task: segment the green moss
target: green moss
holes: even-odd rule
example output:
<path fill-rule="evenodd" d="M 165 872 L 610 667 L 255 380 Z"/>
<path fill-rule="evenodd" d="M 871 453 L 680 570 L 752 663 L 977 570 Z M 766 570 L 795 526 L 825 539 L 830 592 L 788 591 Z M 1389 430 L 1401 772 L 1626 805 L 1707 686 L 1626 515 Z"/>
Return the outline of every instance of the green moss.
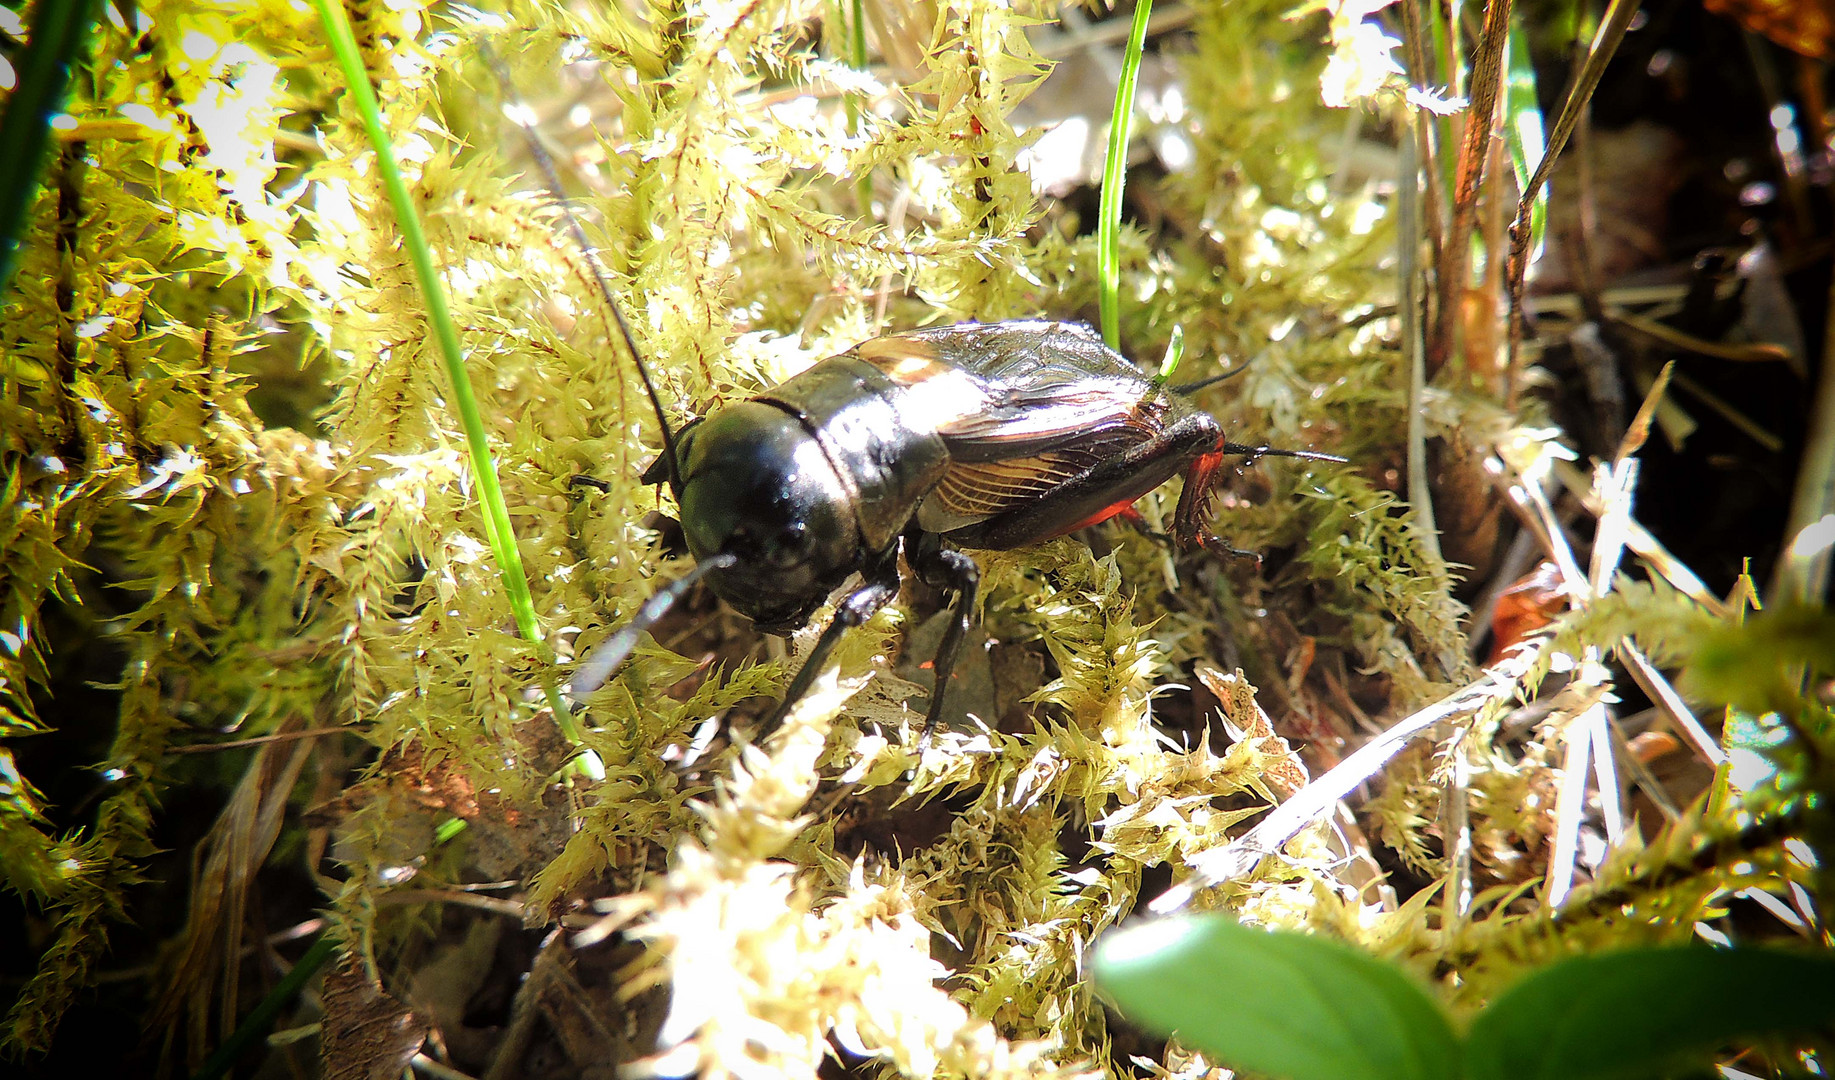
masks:
<path fill-rule="evenodd" d="M 1406 378 L 1393 343 L 1347 316 L 1394 302 L 1384 258 L 1396 240 L 1372 187 L 1336 191 L 1327 180 L 1344 116 L 1319 104 L 1320 27 L 1267 0 L 1201 6 L 1184 63 L 1194 167 L 1158 186 L 1166 222 L 1124 235 L 1124 343 L 1146 359 L 1181 325 L 1189 380 L 1252 361 L 1243 377 L 1199 396 L 1242 441 L 1343 452 L 1350 468 L 1264 460 L 1220 501 L 1219 533 L 1267 556 L 1268 573 L 1117 532 L 1103 557 L 1070 540 L 983 557 L 985 627 L 1037 663 L 1026 730 L 958 725 L 922 755 L 892 659 L 925 599 L 914 594 L 844 642 L 835 679 L 762 751 L 728 737 L 688 765 L 683 751 L 712 717 L 745 724 L 791 671 L 728 616 L 698 609 L 674 631 L 721 661 L 695 686 L 696 660 L 650 646 L 586 705 L 586 734 L 606 778 L 558 787 L 544 651 L 514 635 L 418 292 L 317 25 L 290 2 L 139 3 L 144 31 L 105 26 L 1 314 L 0 739 L 44 729 L 41 614 L 99 582 L 124 598 L 109 631 L 128 653 L 110 767 L 121 777 L 82 828 L 54 821 L 0 748 L 0 874 L 55 923 L 38 975 L 11 1007 L 9 1045 L 36 1050 L 97 964 L 147 859 L 162 791 L 231 783 L 167 751 L 220 730 L 261 736 L 288 722 L 345 727 L 373 757 L 337 805 L 329 904 L 352 948 L 389 975 L 411 934 L 377 904 L 404 866 L 435 882 L 481 865 L 528 881 L 534 919 L 602 898 L 654 948 L 646 978 L 670 978 L 669 955 L 717 943 L 748 990 L 728 1014 L 674 1020 L 710 1077 L 762 1050 L 731 1035 L 742 1018 L 788 1032 L 771 1065 L 813 1071 L 832 1030 L 908 1074 L 1018 1075 L 1036 1064 L 1107 1067 L 1108 1035 L 1076 965 L 1089 939 L 1139 907 L 1144 873 L 1222 843 L 1262 810 L 1272 749 L 1175 742 L 1154 720 L 1193 661 L 1243 668 L 1302 713 L 1322 698 L 1299 657 L 1328 656 L 1395 716 L 1473 678 L 1454 581 L 1384 477 L 1402 455 Z M 454 307 L 548 647 L 580 657 L 676 573 L 644 515 L 671 502 L 637 480 L 660 443 L 633 368 L 621 359 L 586 261 L 521 173 L 480 48 L 487 43 L 545 104 L 576 88 L 594 101 L 599 129 L 564 133 L 570 185 L 679 423 L 891 326 L 1077 312 L 1094 306 L 1093 242 L 1066 237 L 1020 171 L 1012 110 L 1046 73 L 1023 32 L 1047 7 L 943 6 L 923 34 L 927 70 L 850 128 L 841 109 L 768 102 L 772 90 L 821 79 L 873 90 L 811 50 L 801 7 L 769 2 L 677 10 L 514 3 L 506 15 L 366 4 L 352 14 Z M 1385 922 L 1334 892 L 1336 865 L 1311 838 L 1213 900 L 1414 955 L 1476 949 L 1480 973 L 1518 963 L 1517 910 L 1500 906 L 1458 943 L 1438 939 L 1424 900 Z M 1705 616 L 1663 588 L 1629 585 L 1558 628 L 1571 651 L 1634 638 L 1662 660 L 1684 657 Z M 1385 833 L 1416 867 L 1437 869 L 1427 823 L 1446 761 L 1435 755 L 1402 770 L 1377 810 Z M 1474 813 L 1513 835 L 1539 827 L 1517 812 L 1530 763 L 1475 754 Z M 259 421 L 247 369 L 324 378 L 291 403 L 310 435 Z M 1509 423 L 1493 403 L 1445 391 L 1433 398 L 1433 428 L 1501 440 Z M 833 809 L 834 776 L 892 840 L 865 855 Z M 894 184 L 909 200 L 896 226 L 858 216 L 855 178 L 872 175 L 883 215 Z M 946 800 L 946 825 L 905 848 L 899 816 L 923 800 Z M 467 820 L 463 854 L 428 855 L 436 821 Z M 788 950 L 813 958 L 807 984 L 777 962 Z"/>

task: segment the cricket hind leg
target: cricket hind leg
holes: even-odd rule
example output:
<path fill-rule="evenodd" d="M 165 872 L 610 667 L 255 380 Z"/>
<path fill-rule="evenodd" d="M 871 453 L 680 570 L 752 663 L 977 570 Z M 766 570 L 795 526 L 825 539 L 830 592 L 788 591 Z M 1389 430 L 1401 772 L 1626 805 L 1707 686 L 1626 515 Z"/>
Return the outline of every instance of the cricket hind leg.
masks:
<path fill-rule="evenodd" d="M 940 539 L 933 534 L 921 534 L 915 541 L 908 543 L 907 556 L 914 570 L 925 583 L 937 588 L 947 588 L 955 592 L 950 620 L 947 624 L 932 665 L 935 683 L 918 743 L 919 754 L 926 748 L 942 716 L 947 688 L 967 635 L 979 589 L 979 568 L 972 558 L 958 550 L 943 547 Z"/>
<path fill-rule="evenodd" d="M 1116 512 L 1112 519 L 1125 523 L 1147 538 L 1157 543 L 1173 546 L 1176 540 L 1171 533 L 1157 531 L 1138 509 L 1131 505 Z"/>
<path fill-rule="evenodd" d="M 783 699 L 759 731 L 755 741 L 761 741 L 780 725 L 794 706 L 808 691 L 842 637 L 848 630 L 861 626 L 897 595 L 899 587 L 896 558 L 889 558 L 866 570 L 866 581 L 838 604 L 834 615 L 786 690 Z"/>

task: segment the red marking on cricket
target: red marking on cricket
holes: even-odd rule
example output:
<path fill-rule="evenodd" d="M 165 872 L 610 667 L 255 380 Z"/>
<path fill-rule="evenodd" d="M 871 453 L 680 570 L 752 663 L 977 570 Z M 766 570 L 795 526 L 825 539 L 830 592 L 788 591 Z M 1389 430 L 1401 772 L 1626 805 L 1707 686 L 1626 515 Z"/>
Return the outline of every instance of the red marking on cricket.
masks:
<path fill-rule="evenodd" d="M 1053 534 L 1047 539 L 1054 539 L 1105 521 L 1131 508 L 1135 500 L 1127 499 L 1108 506 L 1092 515 Z"/>

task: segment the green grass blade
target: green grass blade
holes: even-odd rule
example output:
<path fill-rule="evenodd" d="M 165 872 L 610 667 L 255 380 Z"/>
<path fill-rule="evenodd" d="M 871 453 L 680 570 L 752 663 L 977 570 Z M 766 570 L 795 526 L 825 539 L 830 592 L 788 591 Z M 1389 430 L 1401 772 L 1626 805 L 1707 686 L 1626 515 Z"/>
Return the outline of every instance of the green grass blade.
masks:
<path fill-rule="evenodd" d="M 488 445 L 483 420 L 470 382 L 443 281 L 434 265 L 431 251 L 393 151 L 369 78 L 345 12 L 338 0 L 314 0 L 377 158 L 378 171 L 392 205 L 404 245 L 414 267 L 432 329 L 446 368 L 478 487 L 487 539 L 493 552 L 521 636 L 546 651 L 507 508 Z M 563 734 L 575 745 L 580 744 L 580 731 L 557 688 L 550 681 L 543 689 Z"/>
<path fill-rule="evenodd" d="M 864 72 L 868 69 L 865 23 L 864 0 L 852 0 L 848 22 L 849 42 L 849 65 L 856 70 Z M 863 219 L 872 219 L 872 173 L 868 169 L 855 178 L 855 190 L 859 216 Z M 862 116 L 867 102 L 849 94 L 845 101 L 851 133 L 857 136 L 862 133 Z"/>
<path fill-rule="evenodd" d="M 1157 395 L 1167 384 L 1181 362 L 1184 354 L 1184 338 L 1182 325 L 1175 324 L 1159 369 L 1150 381 L 1149 396 Z"/>
<path fill-rule="evenodd" d="M 264 1038 L 280 1011 L 304 986 L 307 981 L 336 953 L 338 943 L 329 933 L 322 933 L 294 966 L 250 1012 L 231 1034 L 192 1075 L 191 1080 L 215 1080 L 228 1074 L 238 1059 L 257 1041 Z"/>
<path fill-rule="evenodd" d="M 1099 304 L 1102 335 L 1111 348 L 1119 348 L 1119 234 L 1123 191 L 1136 90 L 1147 28 L 1152 12 L 1152 0 L 1138 0 L 1134 14 L 1117 87 L 1108 140 L 1100 199 L 1097 235 L 1098 241 Z"/>
<path fill-rule="evenodd" d="M 1538 102 L 1536 77 L 1529 51 L 1527 36 L 1520 21 L 1513 22 L 1508 43 L 1504 129 L 1518 192 L 1525 190 L 1541 163 L 1545 150 L 1545 121 Z M 1541 248 L 1546 230 L 1546 189 L 1537 189 L 1531 209 L 1531 258 Z"/>
<path fill-rule="evenodd" d="M 37 180 L 45 154 L 52 118 L 62 107 L 72 70 L 81 58 L 94 22 L 94 0 L 42 0 L 35 10 L 33 22 L 17 70 L 18 82 L 0 117 L 0 290 L 10 281 L 16 251 L 25 230 L 28 209 L 38 190 Z"/>

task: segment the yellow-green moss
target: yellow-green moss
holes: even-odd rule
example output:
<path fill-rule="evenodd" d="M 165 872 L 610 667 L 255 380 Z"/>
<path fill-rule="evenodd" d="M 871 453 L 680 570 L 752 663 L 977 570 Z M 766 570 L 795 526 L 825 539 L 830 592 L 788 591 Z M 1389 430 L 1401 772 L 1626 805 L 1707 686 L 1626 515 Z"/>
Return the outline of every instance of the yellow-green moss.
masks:
<path fill-rule="evenodd" d="M 651 1064 L 716 1077 L 748 1063 L 813 1077 L 829 1035 L 909 1076 L 1108 1068 L 1108 1033 L 1076 967 L 1082 946 L 1139 905 L 1144 871 L 1216 845 L 1261 808 L 1263 750 L 1175 745 L 1152 724 L 1155 701 L 1185 662 L 1235 649 L 1256 677 L 1286 678 L 1260 610 L 1388 680 L 1395 709 L 1421 704 L 1473 675 L 1448 569 L 1422 540 L 1413 515 L 1371 477 L 1400 454 L 1406 379 L 1393 343 L 1346 318 L 1395 300 L 1382 259 L 1395 239 L 1371 187 L 1334 188 L 1326 158 L 1345 117 L 1319 103 L 1320 26 L 1268 0 L 1198 5 L 1185 70 L 1194 167 L 1159 188 L 1183 228 L 1124 236 L 1125 343 L 1145 357 L 1182 325 L 1192 380 L 1252 359 L 1248 373 L 1200 398 L 1242 439 L 1347 453 L 1350 469 L 1264 462 L 1267 489 L 1230 500 L 1218 528 L 1239 546 L 1295 553 L 1272 577 L 1121 535 L 1103 558 L 1068 540 L 984 559 L 984 616 L 996 636 L 1040 647 L 1058 673 L 1032 690 L 1034 730 L 943 732 L 920 761 L 905 685 L 889 673 L 907 615 L 896 607 L 844 642 L 837 671 L 764 753 L 727 747 L 689 774 L 664 756 L 708 719 L 781 686 L 788 665 L 750 659 L 722 668 L 681 701 L 667 694 L 694 665 L 649 646 L 586 709 L 605 780 L 557 790 L 542 754 L 541 652 L 513 634 L 421 305 L 363 140 L 313 22 L 292 2 L 142 0 L 135 30 L 107 26 L 46 184 L 0 324 L 1 547 L 0 739 L 43 729 L 38 614 L 104 577 L 126 600 L 108 630 L 126 651 L 110 793 L 81 834 L 51 836 L 33 791 L 0 748 L 0 874 L 55 917 L 56 935 L 10 1017 L 10 1045 L 35 1049 L 93 968 L 147 854 L 160 790 L 203 779 L 164 753 L 193 730 L 264 734 L 289 718 L 347 726 L 381 751 L 339 820 L 334 911 L 353 947 L 385 966 L 392 927 L 376 902 L 394 870 L 424 857 L 437 813 L 401 778 L 461 786 L 524 824 L 495 831 L 474 820 L 471 854 L 529 879 L 538 919 L 576 899 L 606 898 L 655 949 L 647 979 L 687 978 L 672 949 L 741 987 L 714 1006 L 678 998 L 675 1053 Z M 742 396 L 890 325 L 1077 313 L 1091 304 L 1094 244 L 1040 223 L 1009 114 L 1047 71 L 1023 34 L 1051 5 L 938 4 L 920 80 L 880 86 L 809 50 L 807 5 L 762 1 L 648 8 L 513 3 L 499 14 L 367 2 L 352 14 L 454 305 L 545 634 L 562 656 L 581 656 L 674 573 L 644 515 L 670 503 L 636 479 L 659 445 L 635 372 L 620 356 L 586 264 L 515 163 L 480 47 L 487 42 L 529 94 L 596 87 L 597 133 L 571 133 L 574 193 L 677 421 Z M 1485 951 L 1479 974 L 1524 960 L 1501 907 L 1454 944 L 1436 939 L 1425 900 L 1385 917 L 1333 891 L 1328 859 L 1312 850 L 1225 888 L 1213 901 L 1360 939 L 1424 964 L 1453 946 Z M 883 788 L 960 807 L 923 850 L 837 855 L 834 822 L 797 819 L 825 774 L 864 799 Z M 328 375 L 334 397 L 309 434 L 261 425 L 234 355 L 270 339 Z M 1655 652 L 1689 633 L 1700 613 L 1660 590 L 1624 590 L 1563 627 L 1579 648 L 1635 636 Z M 1418 867 L 1434 770 L 1423 764 L 1377 808 Z M 890 102 L 851 133 L 841 109 L 768 102 L 769 90 L 827 80 Z M 1433 424 L 1501 438 L 1509 424 L 1492 403 L 1438 395 Z M 857 216 L 855 177 L 910 189 L 911 213 L 895 228 Z M 1499 761 L 1480 778 L 1475 806 L 1507 823 L 1511 772 Z"/>

